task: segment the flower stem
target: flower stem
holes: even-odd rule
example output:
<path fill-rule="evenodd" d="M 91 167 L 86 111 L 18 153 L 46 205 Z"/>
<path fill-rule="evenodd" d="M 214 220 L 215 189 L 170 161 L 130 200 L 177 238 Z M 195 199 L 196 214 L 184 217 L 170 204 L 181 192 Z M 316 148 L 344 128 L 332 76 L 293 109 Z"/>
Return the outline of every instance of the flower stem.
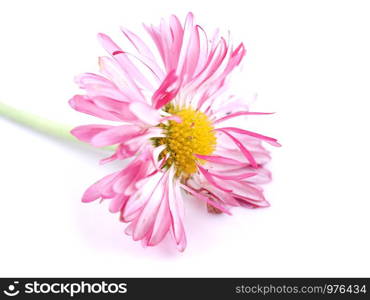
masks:
<path fill-rule="evenodd" d="M 8 119 L 23 125 L 27 127 L 47 135 L 55 137 L 61 139 L 75 142 L 79 142 L 70 132 L 73 128 L 73 127 L 38 116 L 22 110 L 20 110 L 6 104 L 0 102 L 0 115 Z M 113 147 L 105 147 L 102 149 L 109 150 L 113 150 Z"/>
<path fill-rule="evenodd" d="M 22 110 L 17 109 L 6 104 L 0 102 L 0 115 L 11 120 L 45 134 L 53 136 L 58 138 L 76 141 L 75 137 L 71 135 L 70 130 L 71 132 L 72 127 L 46 119 Z"/>

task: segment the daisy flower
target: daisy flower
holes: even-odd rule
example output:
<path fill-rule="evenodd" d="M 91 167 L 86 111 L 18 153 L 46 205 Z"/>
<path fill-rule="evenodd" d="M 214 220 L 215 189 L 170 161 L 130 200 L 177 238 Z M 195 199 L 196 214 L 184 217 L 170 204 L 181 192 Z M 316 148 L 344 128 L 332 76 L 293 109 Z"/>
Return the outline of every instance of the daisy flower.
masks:
<path fill-rule="evenodd" d="M 182 252 L 186 246 L 186 236 L 184 226 L 184 203 L 189 196 L 205 202 L 209 212 L 230 214 L 229 208 L 233 206 L 254 207 L 265 207 L 269 205 L 259 184 L 268 182 L 272 176 L 264 166 L 270 159 L 268 151 L 264 148 L 263 142 L 279 147 L 277 140 L 242 128 L 224 126 L 224 121 L 244 115 L 263 114 L 249 111 L 244 101 L 227 93 L 227 82 L 229 74 L 240 64 L 247 51 L 242 43 L 235 47 L 216 31 L 210 38 L 201 27 L 194 23 L 193 13 L 188 13 L 183 26 L 176 16 L 171 16 L 168 21 L 162 20 L 159 26 L 144 26 L 154 45 L 150 46 L 137 35 L 122 27 L 123 36 L 133 45 L 134 53 L 129 53 L 122 49 L 105 34 L 98 34 L 99 40 L 110 56 L 99 57 L 100 74 L 87 73 L 77 76 L 76 81 L 85 94 L 74 96 L 69 103 L 76 110 L 105 120 L 114 121 L 117 125 L 83 125 L 72 130 L 72 134 L 77 138 L 96 147 L 115 145 L 115 153 L 101 163 L 132 158 L 126 167 L 101 179 L 87 189 L 82 198 L 83 202 L 108 199 L 110 212 L 120 213 L 120 220 L 129 224 L 124 231 L 136 241 L 140 239 L 144 246 L 154 246 L 161 242 L 170 231 L 178 248 Z"/>

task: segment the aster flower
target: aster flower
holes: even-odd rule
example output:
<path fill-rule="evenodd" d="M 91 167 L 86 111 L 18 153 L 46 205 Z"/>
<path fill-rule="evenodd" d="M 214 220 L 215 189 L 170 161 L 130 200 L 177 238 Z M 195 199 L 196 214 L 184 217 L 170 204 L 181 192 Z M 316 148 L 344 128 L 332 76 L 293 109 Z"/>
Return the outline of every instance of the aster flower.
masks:
<path fill-rule="evenodd" d="M 143 26 L 156 46 L 152 48 L 137 35 L 126 29 L 122 29 L 124 36 L 135 47 L 135 53 L 129 53 L 122 49 L 105 34 L 99 34 L 98 38 L 109 55 L 98 59 L 101 75 L 90 73 L 79 75 L 76 79 L 77 84 L 85 91 L 85 95 L 76 95 L 68 102 L 76 110 L 105 120 L 114 121 L 118 125 L 84 125 L 71 130 L 75 137 L 96 147 L 115 145 L 115 154 L 102 160 L 102 163 L 130 158 L 129 164 L 120 171 L 108 175 L 89 187 L 83 195 L 83 203 L 101 199 L 109 199 L 111 212 L 120 214 L 121 221 L 129 223 L 125 232 L 135 240 L 141 240 L 144 246 L 155 246 L 171 231 L 179 251 L 183 251 L 186 246 L 186 236 L 184 226 L 184 202 L 190 196 L 206 203 L 209 212 L 230 214 L 229 208 L 233 206 L 254 207 L 265 207 L 269 205 L 263 195 L 263 190 L 259 185 L 270 180 L 271 174 L 264 166 L 270 159 L 269 152 L 263 147 L 263 142 L 279 147 L 277 140 L 242 128 L 223 126 L 224 121 L 243 115 L 264 114 L 249 111 L 245 103 L 240 99 L 227 93 L 227 80 L 229 75 L 241 62 L 246 52 L 242 43 L 235 48 L 217 32 L 209 38 L 203 29 L 194 23 L 193 15 L 189 12 L 183 26 L 175 15 L 167 21 L 162 20 L 159 26 Z"/>

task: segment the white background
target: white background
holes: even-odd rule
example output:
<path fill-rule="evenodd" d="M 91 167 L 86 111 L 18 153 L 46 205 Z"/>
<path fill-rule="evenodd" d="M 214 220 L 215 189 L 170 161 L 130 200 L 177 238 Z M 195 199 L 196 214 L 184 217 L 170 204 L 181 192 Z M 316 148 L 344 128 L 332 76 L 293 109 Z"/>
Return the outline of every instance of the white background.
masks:
<path fill-rule="evenodd" d="M 369 178 L 370 47 L 369 36 L 370 21 L 368 1 L 139 1 L 35 1 L 0 1 L 0 100 L 7 103 L 71 125 L 93 123 L 97 120 L 72 111 L 66 102 L 78 90 L 73 81 L 74 75 L 85 71 L 94 72 L 98 71 L 97 56 L 106 54 L 96 40 L 96 33 L 105 32 L 118 41 L 124 41 L 119 30 L 120 24 L 142 34 L 141 22 L 158 24 L 160 18 L 175 13 L 183 20 L 188 10 L 194 11 L 198 23 L 211 32 L 216 27 L 231 31 L 235 42 L 244 41 L 247 50 L 240 88 L 248 101 L 253 93 L 258 92 L 258 100 L 253 102 L 252 111 L 277 111 L 275 116 L 250 117 L 246 127 L 279 139 L 284 147 L 273 150 L 273 182 L 266 186 L 266 195 L 273 206 L 266 209 L 254 210 L 232 209 L 233 217 L 208 215 L 200 202 L 188 201 L 186 208 L 188 247 L 184 253 L 178 253 L 169 238 L 160 247 L 144 249 L 123 233 L 125 224 L 118 222 L 118 215 L 109 214 L 106 204 L 82 204 L 79 199 L 86 187 L 104 175 L 118 168 L 119 164 L 101 166 L 97 163 L 106 153 L 48 138 L 0 118 L 1 153 L 0 158 L 0 276 L 370 276 L 369 211 L 370 207 Z"/>

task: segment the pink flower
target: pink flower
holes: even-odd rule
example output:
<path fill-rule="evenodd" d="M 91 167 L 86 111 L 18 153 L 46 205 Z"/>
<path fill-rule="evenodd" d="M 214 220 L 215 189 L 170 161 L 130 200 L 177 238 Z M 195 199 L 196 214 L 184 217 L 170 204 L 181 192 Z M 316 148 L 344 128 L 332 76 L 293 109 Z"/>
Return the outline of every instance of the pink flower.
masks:
<path fill-rule="evenodd" d="M 261 142 L 279 146 L 276 139 L 240 128 L 223 126 L 223 121 L 243 115 L 264 114 L 250 112 L 243 101 L 226 93 L 228 76 L 241 62 L 246 52 L 243 44 L 234 47 L 216 32 L 210 39 L 201 27 L 194 23 L 193 15 L 189 12 L 183 27 L 176 16 L 171 16 L 169 21 L 162 20 L 158 27 L 144 26 L 156 46 L 156 52 L 138 36 L 127 29 L 122 29 L 123 34 L 136 50 L 134 54 L 124 51 L 107 36 L 101 33 L 97 36 L 110 56 L 98 58 L 102 75 L 86 73 L 76 77 L 76 83 L 86 91 L 86 95 L 76 95 L 69 101 L 74 110 L 119 123 L 115 125 L 85 125 L 73 129 L 72 134 L 82 141 L 97 147 L 116 145 L 115 153 L 101 162 L 105 163 L 119 159 L 133 158 L 126 168 L 103 178 L 88 188 L 83 197 L 83 202 L 90 202 L 99 199 L 110 199 L 110 212 L 120 212 L 122 221 L 129 223 L 126 232 L 135 240 L 141 240 L 144 246 L 153 246 L 161 242 L 168 232 L 172 233 L 178 249 L 182 252 L 186 246 L 186 237 L 184 227 L 184 202 L 188 196 L 206 202 L 209 212 L 230 214 L 230 206 L 265 207 L 269 205 L 259 184 L 269 182 L 271 173 L 263 167 L 271 158 Z"/>

